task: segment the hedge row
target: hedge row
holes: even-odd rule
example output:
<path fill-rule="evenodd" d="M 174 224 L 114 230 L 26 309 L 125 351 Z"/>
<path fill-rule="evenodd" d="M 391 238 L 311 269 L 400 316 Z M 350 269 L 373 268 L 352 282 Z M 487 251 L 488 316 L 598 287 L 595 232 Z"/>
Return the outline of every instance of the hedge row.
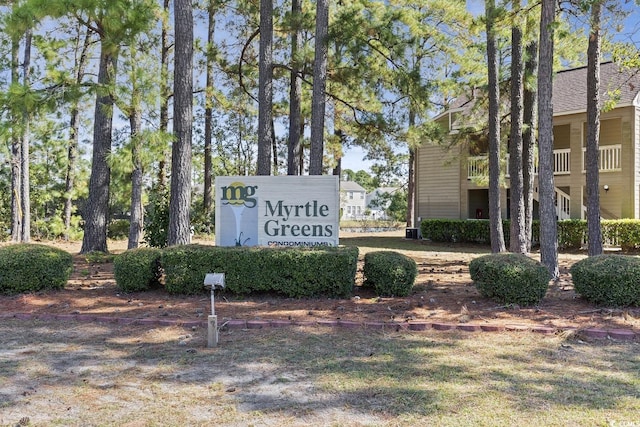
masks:
<path fill-rule="evenodd" d="M 124 291 L 141 291 L 159 284 L 161 269 L 165 270 L 165 287 L 170 293 L 193 294 L 204 292 L 204 276 L 210 272 L 225 272 L 227 290 L 240 294 L 261 291 L 277 292 L 291 297 L 307 297 L 314 296 L 347 297 L 353 290 L 359 249 L 352 247 L 313 249 L 246 248 L 222 248 L 209 246 L 189 245 L 164 250 L 149 248 L 129 250 L 114 258 L 114 272 L 117 284 Z M 482 295 L 509 304 L 529 305 L 538 303 L 545 295 L 549 279 L 548 270 L 538 262 L 520 254 L 501 253 L 483 256 L 473 260 L 469 265 L 471 278 Z M 50 246 L 33 244 L 17 244 L 0 248 L 0 292 L 9 294 L 64 288 L 73 269 L 72 255 L 64 251 Z M 570 269 L 576 292 L 593 303 L 617 306 L 640 306 L 640 258 L 622 255 L 601 255 L 580 260 Z M 372 286 L 379 296 L 406 296 L 410 293 L 417 275 L 417 266 L 411 258 L 391 250 L 366 253 L 364 268 L 365 286 Z"/>
<path fill-rule="evenodd" d="M 197 245 L 186 245 L 167 249 L 143 248 L 129 250 L 113 258 L 115 280 L 120 290 L 127 292 L 143 291 L 159 286 L 163 271 L 165 277 L 164 286 L 168 292 L 178 294 L 196 294 L 206 292 L 203 282 L 206 273 L 219 272 L 225 273 L 226 290 L 238 294 L 248 294 L 254 292 L 274 292 L 290 297 L 311 297 L 315 296 L 348 297 L 353 291 L 358 260 L 358 248 L 350 247 L 302 249 L 298 248 L 226 248 Z M 63 288 L 69 279 L 73 268 L 72 256 L 65 251 L 47 245 L 17 244 L 0 248 L 0 293 L 10 294 Z M 417 274 L 417 267 L 413 260 L 401 254 L 390 251 L 368 253 L 365 259 L 365 280 L 380 295 L 407 295 L 411 290 Z"/>
<path fill-rule="evenodd" d="M 358 255 L 358 249 L 354 247 L 311 249 L 285 248 L 235 248 L 194 245 L 187 245 L 169 248 L 163 251 L 161 263 L 165 273 L 165 288 L 169 293 L 190 294 L 202 293 L 204 274 L 214 272 L 225 273 L 226 289 L 237 294 L 245 294 L 264 291 L 274 292 L 291 297 L 304 297 L 317 296 L 344 297 L 350 295 L 354 286 Z"/>
<path fill-rule="evenodd" d="M 166 291 L 176 294 L 195 294 L 205 292 L 203 281 L 207 273 L 225 273 L 225 290 L 237 294 L 248 294 L 254 292 L 273 292 L 290 297 L 311 297 L 315 296 L 346 297 L 351 295 L 354 287 L 358 256 L 358 249 L 354 247 L 311 249 L 285 248 L 226 248 L 197 245 L 188 245 L 163 249 L 137 249 L 128 251 L 116 257 L 114 264 L 115 280 L 123 291 L 139 291 L 148 289 L 157 284 L 160 270 L 164 270 Z M 393 251 L 380 251 L 366 254 L 364 266 L 365 286 L 373 287 L 379 296 L 405 296 L 410 293 L 417 275 L 417 265 L 411 258 Z"/>
<path fill-rule="evenodd" d="M 122 291 L 127 292 L 144 291 L 160 285 L 161 269 L 160 262 L 162 254 L 161 250 L 157 248 L 138 248 L 125 251 L 114 258 L 114 277 L 118 286 Z"/>
<path fill-rule="evenodd" d="M 291 248 L 227 248 L 199 245 L 175 246 L 164 250 L 147 248 L 127 251 L 114 259 L 114 273 L 117 285 L 124 291 L 137 291 L 149 289 L 157 283 L 161 268 L 165 275 L 165 288 L 168 292 L 176 294 L 196 294 L 205 292 L 203 284 L 206 273 L 225 273 L 226 290 L 236 294 L 248 294 L 254 292 L 273 292 L 292 297 L 328 296 L 333 297 L 342 297 L 350 295 L 354 286 L 358 255 L 358 248 L 295 249 Z"/>
<path fill-rule="evenodd" d="M 421 231 L 423 238 L 438 242 L 452 242 L 490 244 L 489 220 L 426 219 L 421 222 Z M 628 219 L 621 220 L 601 220 L 603 243 L 608 245 L 619 246 L 624 250 L 640 249 L 640 220 Z M 562 249 L 578 249 L 587 242 L 587 220 L 563 220 L 557 222 L 558 238 L 558 246 Z M 509 246 L 510 224 L 509 220 L 503 220 L 503 229 L 506 245 Z M 537 244 L 539 240 L 539 221 L 535 220 L 532 225 L 533 242 Z"/>

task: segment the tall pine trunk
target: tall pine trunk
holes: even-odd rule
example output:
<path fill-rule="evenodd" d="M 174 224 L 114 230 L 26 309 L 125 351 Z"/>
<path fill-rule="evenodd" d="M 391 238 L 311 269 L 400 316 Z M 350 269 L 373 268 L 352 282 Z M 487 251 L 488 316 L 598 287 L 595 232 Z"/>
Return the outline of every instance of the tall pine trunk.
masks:
<path fill-rule="evenodd" d="M 587 120 L 586 143 L 586 182 L 587 204 L 588 246 L 588 252 L 589 256 L 601 255 L 603 251 L 600 217 L 599 176 L 599 145 L 600 123 L 600 61 L 601 39 L 600 30 L 602 15 L 602 1 L 594 1 L 591 7 L 591 26 L 588 45 L 587 90 Z"/>
<path fill-rule="evenodd" d="M 108 158 L 111 152 L 113 107 L 114 101 L 109 88 L 114 81 L 117 67 L 117 51 L 107 49 L 106 42 L 102 39 L 101 44 L 100 59 L 98 77 L 98 84 L 99 88 L 96 97 L 93 136 L 93 149 L 91 173 L 89 184 L 89 195 L 84 211 L 84 217 L 85 225 L 81 253 L 87 253 L 95 251 L 107 252 L 107 236 L 110 182 L 110 167 L 108 163 Z"/>
<path fill-rule="evenodd" d="M 313 76 L 312 109 L 310 143 L 311 145 L 310 150 L 309 175 L 321 175 L 323 171 L 325 106 L 326 105 L 325 94 L 327 70 L 329 4 L 328 0 L 317 0 L 316 15 L 315 54 Z"/>
<path fill-rule="evenodd" d="M 486 18 L 487 55 L 488 63 L 489 120 L 489 199 L 490 233 L 491 246 L 492 252 L 505 252 L 505 247 L 502 223 L 500 196 L 500 127 L 499 104 L 498 66 L 495 27 L 495 0 L 485 0 Z"/>
<path fill-rule="evenodd" d="M 302 80 L 300 77 L 301 69 L 299 57 L 302 47 L 302 39 L 300 35 L 300 22 L 302 11 L 302 0 L 292 0 L 291 9 L 292 21 L 293 21 L 291 37 L 291 60 L 292 64 L 290 76 L 290 103 L 289 126 L 289 134 L 287 172 L 288 175 L 296 175 L 300 174 L 301 152 L 301 142 L 303 125 L 301 108 L 302 98 Z"/>
<path fill-rule="evenodd" d="M 72 100 L 72 106 L 70 111 L 69 134 L 67 161 L 67 169 L 65 179 L 65 193 L 64 216 L 65 232 L 64 237 L 68 242 L 70 233 L 73 202 L 73 193 L 75 182 L 75 172 L 79 139 L 79 120 L 80 116 L 79 105 L 80 100 Z M 76 69 L 75 84 L 79 86 L 84 77 L 87 59 L 87 54 L 91 41 L 91 32 L 87 29 L 76 65 Z M 78 31 L 78 39 L 80 35 Z"/>
<path fill-rule="evenodd" d="M 139 243 L 142 231 L 144 218 L 143 217 L 142 201 L 143 185 L 142 150 L 142 142 L 140 138 L 142 115 L 139 105 L 135 101 L 131 103 L 135 106 L 130 113 L 129 120 L 131 129 L 132 157 L 133 166 L 132 175 L 132 182 L 130 226 L 128 240 L 128 249 L 137 248 Z M 134 86 L 134 92 L 132 96 L 134 99 L 141 94 L 136 93 L 137 88 Z"/>
<path fill-rule="evenodd" d="M 537 74 L 537 65 L 538 45 L 535 40 L 527 45 L 526 51 L 525 72 L 525 82 L 523 99 L 523 183 L 526 238 L 527 252 L 530 252 L 532 247 L 532 233 L 534 197 L 535 161 L 536 131 L 537 127 L 537 118 L 536 114 L 537 106 L 537 91 L 531 81 Z"/>
<path fill-rule="evenodd" d="M 272 127 L 272 99 L 273 95 L 272 82 L 273 66 L 272 62 L 273 26 L 273 4 L 272 0 L 260 0 L 260 32 L 259 55 L 259 78 L 258 101 L 259 105 L 258 118 L 258 138 L 257 175 L 271 175 L 271 169 Z"/>
<path fill-rule="evenodd" d="M 192 130 L 193 110 L 192 106 L 193 88 L 193 29 L 192 0 L 175 0 L 174 5 L 175 33 L 174 95 L 174 129 L 175 137 L 172 149 L 170 209 L 168 236 L 168 246 L 190 244 L 191 172 L 192 144 Z"/>
<path fill-rule="evenodd" d="M 540 27 L 538 88 L 539 150 L 539 169 L 540 245 L 541 261 L 547 268 L 552 278 L 556 279 L 559 275 L 558 264 L 557 219 L 555 201 L 555 193 L 553 155 L 553 101 L 552 97 L 553 81 L 554 24 L 555 20 L 556 0 L 542 0 Z"/>
<path fill-rule="evenodd" d="M 513 18 L 511 48 L 511 84 L 510 107 L 511 122 L 509 152 L 510 196 L 510 251 L 516 253 L 527 253 L 527 242 L 525 220 L 523 161 L 523 73 L 523 55 L 521 19 L 517 14 L 521 13 L 519 0 L 513 0 Z"/>
<path fill-rule="evenodd" d="M 407 202 L 406 225 L 408 227 L 414 227 L 414 209 L 415 193 L 414 195 L 415 187 L 415 172 L 416 150 L 410 143 L 409 146 L 408 173 L 407 196 Z M 415 126 L 415 115 L 414 107 L 410 105 L 408 120 L 408 124 L 410 128 Z"/>
<path fill-rule="evenodd" d="M 11 231 L 11 240 L 14 242 L 19 242 L 21 238 L 22 228 L 22 202 L 21 197 L 22 181 L 22 142 L 20 138 L 20 134 L 15 124 L 19 122 L 19 115 L 17 109 L 12 108 L 11 113 L 13 125 L 11 131 L 11 148 L 12 152 L 11 163 L 11 210 L 12 214 Z M 19 40 L 12 37 L 11 54 L 11 82 L 14 86 L 19 84 Z"/>
<path fill-rule="evenodd" d="M 26 105 L 23 108 L 22 122 L 21 151 L 21 162 L 22 160 L 21 172 L 22 176 L 21 181 L 22 216 L 21 242 L 29 242 L 31 233 L 31 222 L 30 183 L 30 165 L 29 161 L 30 155 L 30 129 L 31 113 Z M 30 85 L 31 51 L 32 33 L 31 29 L 27 29 L 25 35 L 25 40 L 23 65 L 23 84 L 25 91 L 29 91 Z"/>
<path fill-rule="evenodd" d="M 216 0 L 209 0 L 208 15 L 207 45 L 206 74 L 205 105 L 204 142 L 204 192 L 203 203 L 205 218 L 205 223 L 210 232 L 213 211 L 213 185 L 212 146 L 213 120 L 213 111 L 214 59 L 212 54 L 213 50 L 215 30 L 215 24 Z"/>
<path fill-rule="evenodd" d="M 162 18 L 161 31 L 161 47 L 160 70 L 160 91 L 159 122 L 159 130 L 164 133 L 168 133 L 169 115 L 169 100 L 171 96 L 171 91 L 169 83 L 169 54 L 171 47 L 169 40 L 169 24 L 168 20 L 169 14 L 169 0 L 163 0 L 163 10 L 164 14 Z M 166 188 L 167 172 L 167 165 L 169 157 L 169 151 L 165 150 L 158 166 L 157 181 L 157 187 L 161 192 Z"/>

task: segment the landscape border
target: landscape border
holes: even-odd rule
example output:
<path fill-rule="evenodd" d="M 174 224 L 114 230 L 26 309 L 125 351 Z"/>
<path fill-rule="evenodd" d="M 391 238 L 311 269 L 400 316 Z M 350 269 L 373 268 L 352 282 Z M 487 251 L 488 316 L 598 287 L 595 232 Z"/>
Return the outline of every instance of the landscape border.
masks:
<path fill-rule="evenodd" d="M 296 326 L 305 327 L 322 327 L 403 332 L 405 331 L 422 332 L 431 330 L 442 331 L 482 332 L 529 332 L 547 335 L 555 335 L 565 333 L 574 333 L 586 338 L 599 340 L 606 339 L 618 341 L 640 341 L 640 333 L 630 329 L 614 329 L 563 327 L 555 327 L 539 325 L 513 324 L 476 324 L 470 323 L 458 324 L 438 322 L 411 321 L 405 322 L 363 322 L 340 320 L 329 320 L 303 321 L 273 319 L 269 320 L 222 319 L 219 330 L 248 330 L 292 327 Z M 0 319 L 34 320 L 49 321 L 70 321 L 136 325 L 149 326 L 174 326 L 194 329 L 199 328 L 207 329 L 209 323 L 205 320 L 192 320 L 149 318 L 137 318 L 84 314 L 54 314 L 32 313 L 2 313 Z"/>

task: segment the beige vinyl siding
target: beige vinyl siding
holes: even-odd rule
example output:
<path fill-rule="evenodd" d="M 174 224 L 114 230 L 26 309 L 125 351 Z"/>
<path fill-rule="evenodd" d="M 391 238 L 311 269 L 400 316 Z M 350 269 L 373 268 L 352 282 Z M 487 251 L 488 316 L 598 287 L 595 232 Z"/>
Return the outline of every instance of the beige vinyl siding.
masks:
<path fill-rule="evenodd" d="M 459 152 L 455 148 L 447 151 L 439 146 L 425 145 L 418 150 L 417 172 L 419 170 L 417 186 L 417 216 L 425 218 L 460 218 L 460 167 Z"/>
<path fill-rule="evenodd" d="M 635 175 L 633 135 L 634 125 L 633 114 L 636 108 L 630 107 L 626 107 L 618 112 L 619 117 L 612 120 L 611 130 L 607 129 L 601 140 L 601 145 L 612 144 L 621 144 L 621 171 L 616 173 L 604 173 L 600 174 L 601 184 L 606 184 L 602 179 L 607 179 L 610 174 L 615 176 L 611 177 L 614 184 L 620 186 L 621 192 L 617 201 L 612 204 L 613 212 L 617 214 L 617 218 L 634 218 L 635 214 L 634 202 L 636 190 L 633 184 Z M 610 206 L 601 203 L 606 209 Z"/>
<path fill-rule="evenodd" d="M 632 142 L 634 165 L 633 163 L 634 177 L 632 182 L 634 197 L 634 211 L 632 217 L 636 219 L 640 219 L 640 108 L 636 107 L 632 107 L 633 112 L 633 116 L 631 120 L 632 126 Z"/>
<path fill-rule="evenodd" d="M 554 149 L 566 149 L 570 148 L 570 137 L 571 127 L 569 123 L 564 125 L 557 125 L 553 127 L 553 133 Z"/>
<path fill-rule="evenodd" d="M 599 146 L 622 144 L 622 123 L 621 118 L 617 117 L 616 118 L 606 119 L 601 119 L 600 125 Z M 583 146 L 586 146 L 587 124 L 585 121 L 583 124 L 583 136 L 584 134 Z"/>

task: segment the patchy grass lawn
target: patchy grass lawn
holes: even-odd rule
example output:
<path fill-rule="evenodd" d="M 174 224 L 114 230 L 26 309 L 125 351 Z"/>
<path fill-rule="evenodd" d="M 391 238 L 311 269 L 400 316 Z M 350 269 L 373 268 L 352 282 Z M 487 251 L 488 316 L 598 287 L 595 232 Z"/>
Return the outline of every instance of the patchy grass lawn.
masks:
<path fill-rule="evenodd" d="M 173 327 L 151 329 L 122 325 L 5 320 L 0 326 L 0 425 L 35 425 L 177 426 L 212 425 L 239 426 L 256 425 L 291 426 L 414 426 L 423 425 L 456 426 L 482 425 L 491 426 L 640 426 L 640 342 L 584 342 L 573 336 L 549 336 L 527 333 L 492 333 L 472 334 L 430 331 L 425 333 L 386 333 L 363 330 L 339 330 L 317 327 L 222 332 L 218 348 L 206 349 L 206 329 L 189 330 Z"/>

